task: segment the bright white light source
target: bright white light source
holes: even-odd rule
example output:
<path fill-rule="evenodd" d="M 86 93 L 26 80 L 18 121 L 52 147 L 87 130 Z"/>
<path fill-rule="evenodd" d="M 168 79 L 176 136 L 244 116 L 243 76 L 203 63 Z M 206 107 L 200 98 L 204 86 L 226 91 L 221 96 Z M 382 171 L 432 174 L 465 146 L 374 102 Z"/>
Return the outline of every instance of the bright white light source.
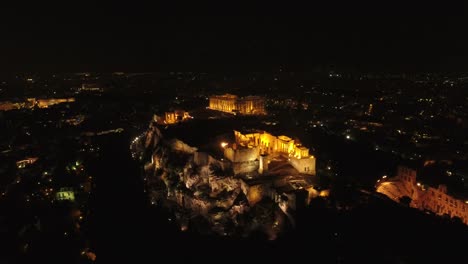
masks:
<path fill-rule="evenodd" d="M 229 143 L 223 142 L 221 144 L 222 149 L 223 148 L 225 148 L 228 144 Z"/>

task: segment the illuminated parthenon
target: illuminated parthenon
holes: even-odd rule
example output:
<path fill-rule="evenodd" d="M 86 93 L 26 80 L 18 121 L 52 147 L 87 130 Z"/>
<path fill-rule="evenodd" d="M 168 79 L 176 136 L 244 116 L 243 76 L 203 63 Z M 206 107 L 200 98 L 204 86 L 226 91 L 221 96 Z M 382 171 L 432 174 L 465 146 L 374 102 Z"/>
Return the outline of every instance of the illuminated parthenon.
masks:
<path fill-rule="evenodd" d="M 215 95 L 210 97 L 209 102 L 209 109 L 225 112 L 234 114 L 253 115 L 262 115 L 266 113 L 265 108 L 265 101 L 263 97 L 257 96 L 251 96 L 243 97 L 239 98 L 238 96 L 230 94 L 223 95 Z"/>

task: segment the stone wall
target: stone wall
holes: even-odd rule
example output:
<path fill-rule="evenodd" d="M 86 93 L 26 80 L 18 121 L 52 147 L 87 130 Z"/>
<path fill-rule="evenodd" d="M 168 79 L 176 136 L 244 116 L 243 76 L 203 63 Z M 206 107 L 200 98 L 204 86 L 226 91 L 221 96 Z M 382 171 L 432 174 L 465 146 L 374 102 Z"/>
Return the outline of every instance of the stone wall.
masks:
<path fill-rule="evenodd" d="M 418 208 L 422 210 L 428 210 L 433 212 L 438 215 L 448 215 L 451 217 L 458 217 L 466 224 L 468 224 L 468 204 L 460 200 L 454 198 L 446 193 L 446 187 L 443 185 L 441 185 L 437 188 L 430 187 L 423 190 L 422 188 L 417 192 L 418 196 L 416 200 L 413 200 L 411 206 Z"/>
<path fill-rule="evenodd" d="M 292 157 L 289 160 L 291 165 L 297 170 L 301 173 L 315 175 L 316 173 L 315 163 L 316 163 L 315 157 L 311 156 L 312 157 L 304 158 L 300 159 Z"/>
<path fill-rule="evenodd" d="M 234 163 L 239 162 L 247 162 L 257 160 L 259 156 L 259 151 L 258 147 L 246 148 L 242 148 L 234 149 L 229 147 L 224 150 L 224 156 L 229 160 Z"/>
<path fill-rule="evenodd" d="M 263 198 L 268 197 L 273 199 L 276 195 L 277 195 L 275 190 L 271 188 L 271 185 L 267 184 L 259 184 L 255 185 L 249 186 L 247 193 L 247 199 L 250 205 L 252 206 L 261 201 Z"/>
<path fill-rule="evenodd" d="M 241 174 L 245 174 L 254 172 L 258 172 L 257 171 L 259 167 L 259 163 L 258 159 L 253 161 L 241 162 L 237 162 L 232 164 L 232 169 L 235 175 Z"/>
<path fill-rule="evenodd" d="M 461 200 L 456 199 L 447 193 L 447 189 L 445 185 L 439 185 L 438 188 L 430 187 L 426 186 L 422 183 L 417 183 L 416 170 L 411 169 L 404 167 L 399 167 L 396 176 L 381 182 L 377 185 L 377 192 L 384 194 L 398 203 L 402 197 L 407 196 L 411 198 L 410 206 L 422 210 L 427 210 L 439 215 L 448 215 L 451 217 L 459 217 L 462 221 L 464 223 L 468 225 L 468 204 Z"/>

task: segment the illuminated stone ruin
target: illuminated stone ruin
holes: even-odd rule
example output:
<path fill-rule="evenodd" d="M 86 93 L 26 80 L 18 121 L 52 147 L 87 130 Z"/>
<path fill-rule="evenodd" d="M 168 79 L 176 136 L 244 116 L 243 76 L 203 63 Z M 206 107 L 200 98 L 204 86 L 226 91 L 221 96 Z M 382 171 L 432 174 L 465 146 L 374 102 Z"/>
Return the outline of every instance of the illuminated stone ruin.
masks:
<path fill-rule="evenodd" d="M 224 156 L 233 163 L 238 163 L 259 160 L 258 169 L 259 173 L 262 173 L 268 169 L 269 157 L 278 156 L 286 157 L 291 165 L 300 173 L 315 175 L 315 157 L 309 154 L 309 149 L 292 139 L 283 135 L 279 136 L 275 136 L 264 131 L 259 131 L 254 133 L 244 134 L 238 131 L 234 131 L 235 141 L 231 146 L 224 146 Z"/>
<path fill-rule="evenodd" d="M 209 109 L 235 114 L 250 115 L 261 115 L 266 114 L 265 107 L 265 101 L 263 97 L 257 96 L 251 96 L 243 97 L 239 98 L 238 96 L 230 94 L 223 95 L 214 95 L 209 98 Z"/>
<path fill-rule="evenodd" d="M 463 223 L 468 224 L 468 202 L 457 199 L 447 193 L 447 187 L 444 185 L 439 185 L 438 188 L 427 186 L 423 183 L 417 181 L 417 171 L 406 167 L 400 166 L 398 169 L 396 176 L 389 178 L 386 176 L 379 180 L 376 187 L 377 192 L 384 194 L 394 201 L 399 202 L 401 198 L 406 197 L 411 198 L 410 206 L 417 209 L 430 211 L 437 215 L 447 215 L 451 217 L 459 217 Z"/>
<path fill-rule="evenodd" d="M 153 115 L 155 116 L 153 117 L 154 121 L 161 125 L 174 124 L 185 121 L 192 118 L 187 111 L 180 110 L 176 110 L 172 112 L 166 112 L 165 111 L 164 116 Z"/>

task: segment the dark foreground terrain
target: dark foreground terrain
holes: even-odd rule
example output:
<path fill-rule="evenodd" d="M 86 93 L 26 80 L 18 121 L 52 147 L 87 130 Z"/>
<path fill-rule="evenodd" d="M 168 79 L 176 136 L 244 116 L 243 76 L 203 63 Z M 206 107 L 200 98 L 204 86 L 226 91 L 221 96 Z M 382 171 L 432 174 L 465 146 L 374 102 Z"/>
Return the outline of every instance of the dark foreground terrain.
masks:
<path fill-rule="evenodd" d="M 283 260 L 287 261 L 304 260 L 337 263 L 371 262 L 376 263 L 416 263 L 437 261 L 460 263 L 468 260 L 464 247 L 468 237 L 468 230 L 464 225 L 433 217 L 412 209 L 397 205 L 392 202 L 369 196 L 366 202 L 350 211 L 338 212 L 327 205 L 327 201 L 317 200 L 312 202 L 311 207 L 298 215 L 298 226 L 296 231 L 286 234 L 276 241 L 267 241 L 260 234 L 249 239 L 239 240 L 224 238 L 206 237 L 190 232 L 181 232 L 174 222 L 169 220 L 172 216 L 168 213 L 150 206 L 143 190 L 143 185 L 139 176 L 140 170 L 138 164 L 129 158 L 127 137 L 113 136 L 102 139 L 103 155 L 96 168 L 97 182 L 97 189 L 90 205 L 95 212 L 90 220 L 91 240 L 96 251 L 98 263 L 113 263 L 123 261 L 142 263 L 148 260 L 161 261 L 166 257 L 175 261 L 180 260 L 217 262 L 235 259 L 246 261 L 254 259 L 265 261 Z"/>

